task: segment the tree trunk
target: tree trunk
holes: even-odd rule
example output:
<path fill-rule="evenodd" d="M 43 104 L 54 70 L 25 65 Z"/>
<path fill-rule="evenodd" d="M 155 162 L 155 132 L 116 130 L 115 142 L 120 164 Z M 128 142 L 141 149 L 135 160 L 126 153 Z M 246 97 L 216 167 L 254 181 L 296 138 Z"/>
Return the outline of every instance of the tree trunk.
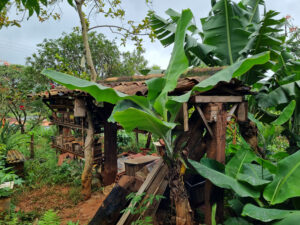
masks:
<path fill-rule="evenodd" d="M 25 134 L 25 128 L 23 124 L 22 123 L 18 123 L 20 124 L 20 128 L 21 134 Z"/>
<path fill-rule="evenodd" d="M 34 149 L 34 134 L 31 134 L 30 149 L 30 159 L 34 159 L 35 154 Z"/>
<path fill-rule="evenodd" d="M 79 16 L 82 29 L 82 36 L 85 50 L 86 60 L 89 70 L 91 74 L 91 81 L 96 82 L 97 77 L 97 73 L 94 66 L 91 53 L 90 47 L 88 39 L 88 33 L 87 22 L 83 12 L 82 11 L 82 6 L 84 2 L 84 0 L 76 0 L 77 11 Z"/>
<path fill-rule="evenodd" d="M 85 141 L 84 152 L 85 163 L 83 172 L 81 178 L 82 184 L 82 188 L 81 192 L 84 198 L 85 199 L 86 199 L 90 198 L 91 194 L 92 173 L 93 163 L 94 143 L 94 130 L 91 112 L 87 109 L 87 118 L 88 126 L 87 133 Z"/>
<path fill-rule="evenodd" d="M 170 196 L 172 203 L 172 205 L 175 204 L 176 212 L 176 225 L 191 225 L 193 220 L 193 217 L 191 208 L 188 200 L 188 196 L 186 191 L 185 188 L 183 180 L 183 174 L 180 173 L 181 167 L 181 161 L 177 161 L 173 163 L 175 164 L 169 165 L 169 178 Z"/>

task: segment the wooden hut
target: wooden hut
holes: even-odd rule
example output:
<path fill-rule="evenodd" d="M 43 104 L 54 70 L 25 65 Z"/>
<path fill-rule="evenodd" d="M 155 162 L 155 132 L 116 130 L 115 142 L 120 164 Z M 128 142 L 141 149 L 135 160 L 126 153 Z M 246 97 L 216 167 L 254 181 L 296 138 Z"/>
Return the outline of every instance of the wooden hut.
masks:
<path fill-rule="evenodd" d="M 186 144 L 189 159 L 199 160 L 206 152 L 208 157 L 215 159 L 221 163 L 225 163 L 226 128 L 229 120 L 234 116 L 237 122 L 245 126 L 249 126 L 249 122 L 247 116 L 247 102 L 244 96 L 250 94 L 250 88 L 243 85 L 238 79 L 233 79 L 229 82 L 220 82 L 208 91 L 195 93 L 187 103 L 183 104 L 183 108 L 178 116 L 178 120 L 181 124 L 176 129 L 182 132 L 180 141 Z M 106 122 L 113 109 L 113 105 L 106 103 L 97 103 L 91 96 L 84 92 L 75 90 L 74 91 L 61 87 L 57 87 L 41 94 L 44 102 L 52 111 L 52 116 L 51 118 L 52 124 L 58 125 L 59 135 L 53 139 L 53 147 L 63 152 L 69 152 L 80 157 L 84 157 L 84 138 L 87 127 L 86 118 L 86 111 L 91 112 L 95 136 L 99 137 L 101 133 L 104 133 L 104 151 L 102 151 L 102 142 L 95 138 L 94 146 L 94 163 L 103 166 L 103 178 L 105 185 L 114 182 L 117 171 L 117 149 L 116 149 L 118 125 Z M 125 77 L 117 77 L 109 78 L 101 82 L 102 84 L 129 95 L 136 95 L 147 96 L 147 87 L 145 81 L 151 78 L 164 76 L 162 75 L 156 75 Z M 195 68 L 182 75 L 175 90 L 170 94 L 175 95 L 180 95 L 192 89 L 195 85 L 204 80 L 223 68 L 205 68 L 203 69 Z M 205 187 L 205 220 L 206 224 L 211 224 L 211 209 L 214 202 L 222 203 L 223 199 L 223 190 L 217 189 L 217 198 L 211 198 L 213 189 L 211 182 L 206 182 Z M 217 215 L 220 221 L 222 219 L 222 204 L 218 204 Z M 252 138 L 248 131 L 244 133 L 246 141 Z"/>

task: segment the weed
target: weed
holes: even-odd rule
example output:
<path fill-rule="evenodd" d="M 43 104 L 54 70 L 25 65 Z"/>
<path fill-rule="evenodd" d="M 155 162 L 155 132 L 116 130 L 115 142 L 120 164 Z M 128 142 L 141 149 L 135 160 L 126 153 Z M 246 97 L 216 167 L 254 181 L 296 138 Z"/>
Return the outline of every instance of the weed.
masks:
<path fill-rule="evenodd" d="M 81 193 L 81 187 L 79 186 L 75 186 L 77 187 L 72 187 L 69 191 L 68 195 L 68 199 L 72 201 L 73 203 L 73 204 L 77 205 L 81 200 L 83 200 Z"/>
<path fill-rule="evenodd" d="M 46 211 L 44 215 L 43 215 L 41 219 L 38 223 L 38 225 L 50 225 L 48 224 L 55 225 L 60 225 L 60 219 L 58 215 L 52 210 L 47 210 L 49 211 Z"/>
<path fill-rule="evenodd" d="M 129 211 L 130 213 L 134 215 L 138 214 L 142 214 L 147 210 L 149 206 L 153 204 L 154 200 L 158 201 L 163 198 L 165 198 L 164 196 L 160 195 L 155 195 L 151 194 L 145 198 L 143 197 L 147 194 L 146 193 L 142 193 L 138 195 L 135 193 L 130 193 L 130 194 L 126 196 L 127 201 L 128 200 L 131 200 L 131 204 L 125 209 L 121 211 L 121 213 L 125 213 Z M 147 216 L 142 219 L 138 218 L 137 220 L 132 223 L 132 225 L 151 225 L 152 223 L 152 218 L 148 216 Z"/>

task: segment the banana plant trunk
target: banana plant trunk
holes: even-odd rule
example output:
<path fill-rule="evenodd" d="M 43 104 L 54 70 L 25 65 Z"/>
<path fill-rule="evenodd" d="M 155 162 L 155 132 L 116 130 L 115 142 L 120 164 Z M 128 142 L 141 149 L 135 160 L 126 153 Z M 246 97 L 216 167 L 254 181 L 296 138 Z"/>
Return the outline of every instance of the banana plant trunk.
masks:
<path fill-rule="evenodd" d="M 181 167 L 182 163 L 178 160 L 177 160 L 169 165 L 168 164 L 169 170 L 169 178 L 170 196 L 172 203 L 172 205 L 175 205 L 176 213 L 176 225 L 189 225 L 193 224 L 193 217 L 191 208 L 189 202 L 187 193 L 184 184 L 183 179 L 183 175 Z"/>

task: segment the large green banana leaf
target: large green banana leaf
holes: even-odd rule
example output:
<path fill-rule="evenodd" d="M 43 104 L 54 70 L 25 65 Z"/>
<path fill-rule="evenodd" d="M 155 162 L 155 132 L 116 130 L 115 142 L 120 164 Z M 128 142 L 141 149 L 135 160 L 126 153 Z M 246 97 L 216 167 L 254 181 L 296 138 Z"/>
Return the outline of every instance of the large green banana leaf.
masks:
<path fill-rule="evenodd" d="M 177 28 L 175 38 L 175 42 L 170 61 L 164 77 L 165 81 L 161 91 L 159 95 L 155 100 L 154 105 L 155 110 L 162 116 L 163 116 L 164 120 L 167 120 L 167 112 L 166 107 L 168 93 L 176 88 L 178 79 L 183 72 L 188 68 L 189 62 L 185 54 L 184 49 L 184 43 L 186 31 L 191 20 L 193 16 L 191 10 L 183 10 L 182 14 L 181 19 L 178 20 Z"/>
<path fill-rule="evenodd" d="M 265 222 L 269 222 L 274 220 L 283 219 L 290 217 L 292 215 L 298 215 L 298 219 L 300 215 L 300 211 L 292 210 L 287 210 L 273 209 L 263 208 L 256 206 L 252 204 L 246 204 L 243 209 L 242 215 L 245 216 L 251 217 L 251 218 Z M 290 224 L 286 224 L 284 225 L 288 225 Z"/>
<path fill-rule="evenodd" d="M 248 163 L 245 163 L 240 171 L 237 175 L 237 179 L 240 181 L 243 181 L 253 186 L 261 186 L 270 183 L 272 179 L 272 176 L 269 171 L 265 169 L 260 165 Z"/>
<path fill-rule="evenodd" d="M 294 225 L 299 224 L 300 218 L 300 212 L 298 213 L 294 213 L 290 215 L 278 222 L 273 223 L 273 225 Z"/>
<path fill-rule="evenodd" d="M 204 162 L 210 159 L 202 159 L 200 163 L 192 160 L 188 160 L 193 167 L 200 175 L 209 180 L 215 185 L 222 188 L 229 189 L 233 190 L 235 193 L 241 197 L 246 197 L 259 198 L 260 194 L 258 191 L 245 184 L 239 182 L 235 179 L 223 173 L 222 172 L 210 167 L 211 163 Z M 223 165 L 214 161 L 214 164 L 218 164 L 219 167 L 223 166 L 224 167 Z"/>
<path fill-rule="evenodd" d="M 271 52 L 270 57 L 270 61 L 276 62 L 274 66 L 270 63 L 263 66 L 258 67 L 257 66 L 255 70 L 251 71 L 245 76 L 241 79 L 247 84 L 251 85 L 264 78 L 265 72 L 269 69 L 275 71 L 279 69 L 284 66 L 285 62 L 282 57 L 281 53 L 284 49 L 282 45 L 284 41 L 283 37 L 278 35 L 281 30 L 275 27 L 284 23 L 284 20 L 280 20 L 274 19 L 279 13 L 272 11 L 268 11 L 265 15 L 261 22 L 262 23 L 257 24 L 254 30 L 251 34 L 247 43 L 244 47 L 240 52 L 241 55 L 248 55 L 257 54 L 264 51 L 268 50 Z"/>
<path fill-rule="evenodd" d="M 236 62 L 232 65 L 218 72 L 212 76 L 207 79 L 204 80 L 198 84 L 193 88 L 193 90 L 198 91 L 206 91 L 210 89 L 215 86 L 218 82 L 223 81 L 229 82 L 232 78 L 236 78 L 240 77 L 245 74 L 253 67 L 257 65 L 265 64 L 269 60 L 270 56 L 269 52 L 265 52 L 258 54 L 243 60 L 238 61 Z"/>
<path fill-rule="evenodd" d="M 258 97 L 258 105 L 263 108 L 275 107 L 280 105 L 289 103 L 291 100 L 295 99 L 299 96 L 300 90 L 300 81 L 290 83 L 286 84 L 279 87 L 267 94 L 260 94 Z"/>
<path fill-rule="evenodd" d="M 240 56 L 239 52 L 246 46 L 250 33 L 245 30 L 245 25 L 242 20 L 244 17 L 244 13 L 242 9 L 235 3 L 229 0 L 220 0 L 215 3 L 212 9 L 212 13 L 210 16 L 201 19 L 202 26 L 203 32 L 203 43 L 207 45 L 215 46 L 215 56 L 221 59 L 224 65 L 230 65 L 237 61 Z"/>
<path fill-rule="evenodd" d="M 260 11 L 259 9 L 260 5 L 264 6 L 265 8 L 265 4 L 264 0 L 242 0 L 239 4 L 240 7 L 245 9 L 247 12 L 248 24 L 252 24 L 253 22 L 256 24 L 258 24 L 260 21 Z"/>
<path fill-rule="evenodd" d="M 200 65 L 202 61 L 209 66 L 216 66 L 221 64 L 213 58 L 212 52 L 216 49 L 216 47 L 203 44 L 198 42 L 195 34 L 199 36 L 199 32 L 194 23 L 190 23 L 188 27 L 190 34 L 186 34 L 186 38 L 185 51 L 187 56 L 189 60 L 189 65 L 198 66 Z M 171 9 L 166 10 L 166 14 L 170 16 L 170 20 L 166 20 L 155 14 L 152 15 L 150 19 L 151 23 L 150 23 L 153 30 L 156 36 L 163 46 L 167 46 L 174 43 L 175 37 L 176 23 L 180 14 Z"/>
<path fill-rule="evenodd" d="M 110 122 L 118 121 L 122 125 L 125 130 L 130 131 L 138 127 L 139 129 L 148 131 L 158 136 L 163 138 L 167 132 L 174 128 L 177 125 L 174 123 L 169 123 L 164 121 L 160 119 L 156 116 L 152 114 L 148 113 L 141 108 L 130 100 L 122 100 L 115 106 L 113 111 L 109 119 Z"/>
<path fill-rule="evenodd" d="M 224 223 L 224 225 L 252 225 L 254 224 L 250 223 L 244 219 L 243 218 L 235 217 L 229 217 Z"/>
<path fill-rule="evenodd" d="M 294 100 L 292 100 L 284 109 L 281 113 L 279 117 L 271 123 L 273 124 L 271 125 L 276 125 L 278 126 L 283 124 L 287 122 L 292 116 L 294 112 L 296 105 L 296 101 Z"/>
<path fill-rule="evenodd" d="M 243 170 L 243 165 L 246 163 L 250 163 L 256 159 L 257 157 L 254 153 L 246 143 L 242 142 L 242 148 L 238 151 L 236 153 L 232 158 L 227 164 L 225 168 L 225 171 L 226 175 L 230 176 L 236 179 L 239 173 L 241 173 L 242 168 Z"/>
<path fill-rule="evenodd" d="M 263 195 L 266 200 L 270 202 L 271 205 L 281 203 L 290 198 L 300 196 L 300 150 L 292 155 L 289 156 L 278 162 L 277 171 L 274 178 L 273 182 L 267 185 L 264 191 Z"/>

